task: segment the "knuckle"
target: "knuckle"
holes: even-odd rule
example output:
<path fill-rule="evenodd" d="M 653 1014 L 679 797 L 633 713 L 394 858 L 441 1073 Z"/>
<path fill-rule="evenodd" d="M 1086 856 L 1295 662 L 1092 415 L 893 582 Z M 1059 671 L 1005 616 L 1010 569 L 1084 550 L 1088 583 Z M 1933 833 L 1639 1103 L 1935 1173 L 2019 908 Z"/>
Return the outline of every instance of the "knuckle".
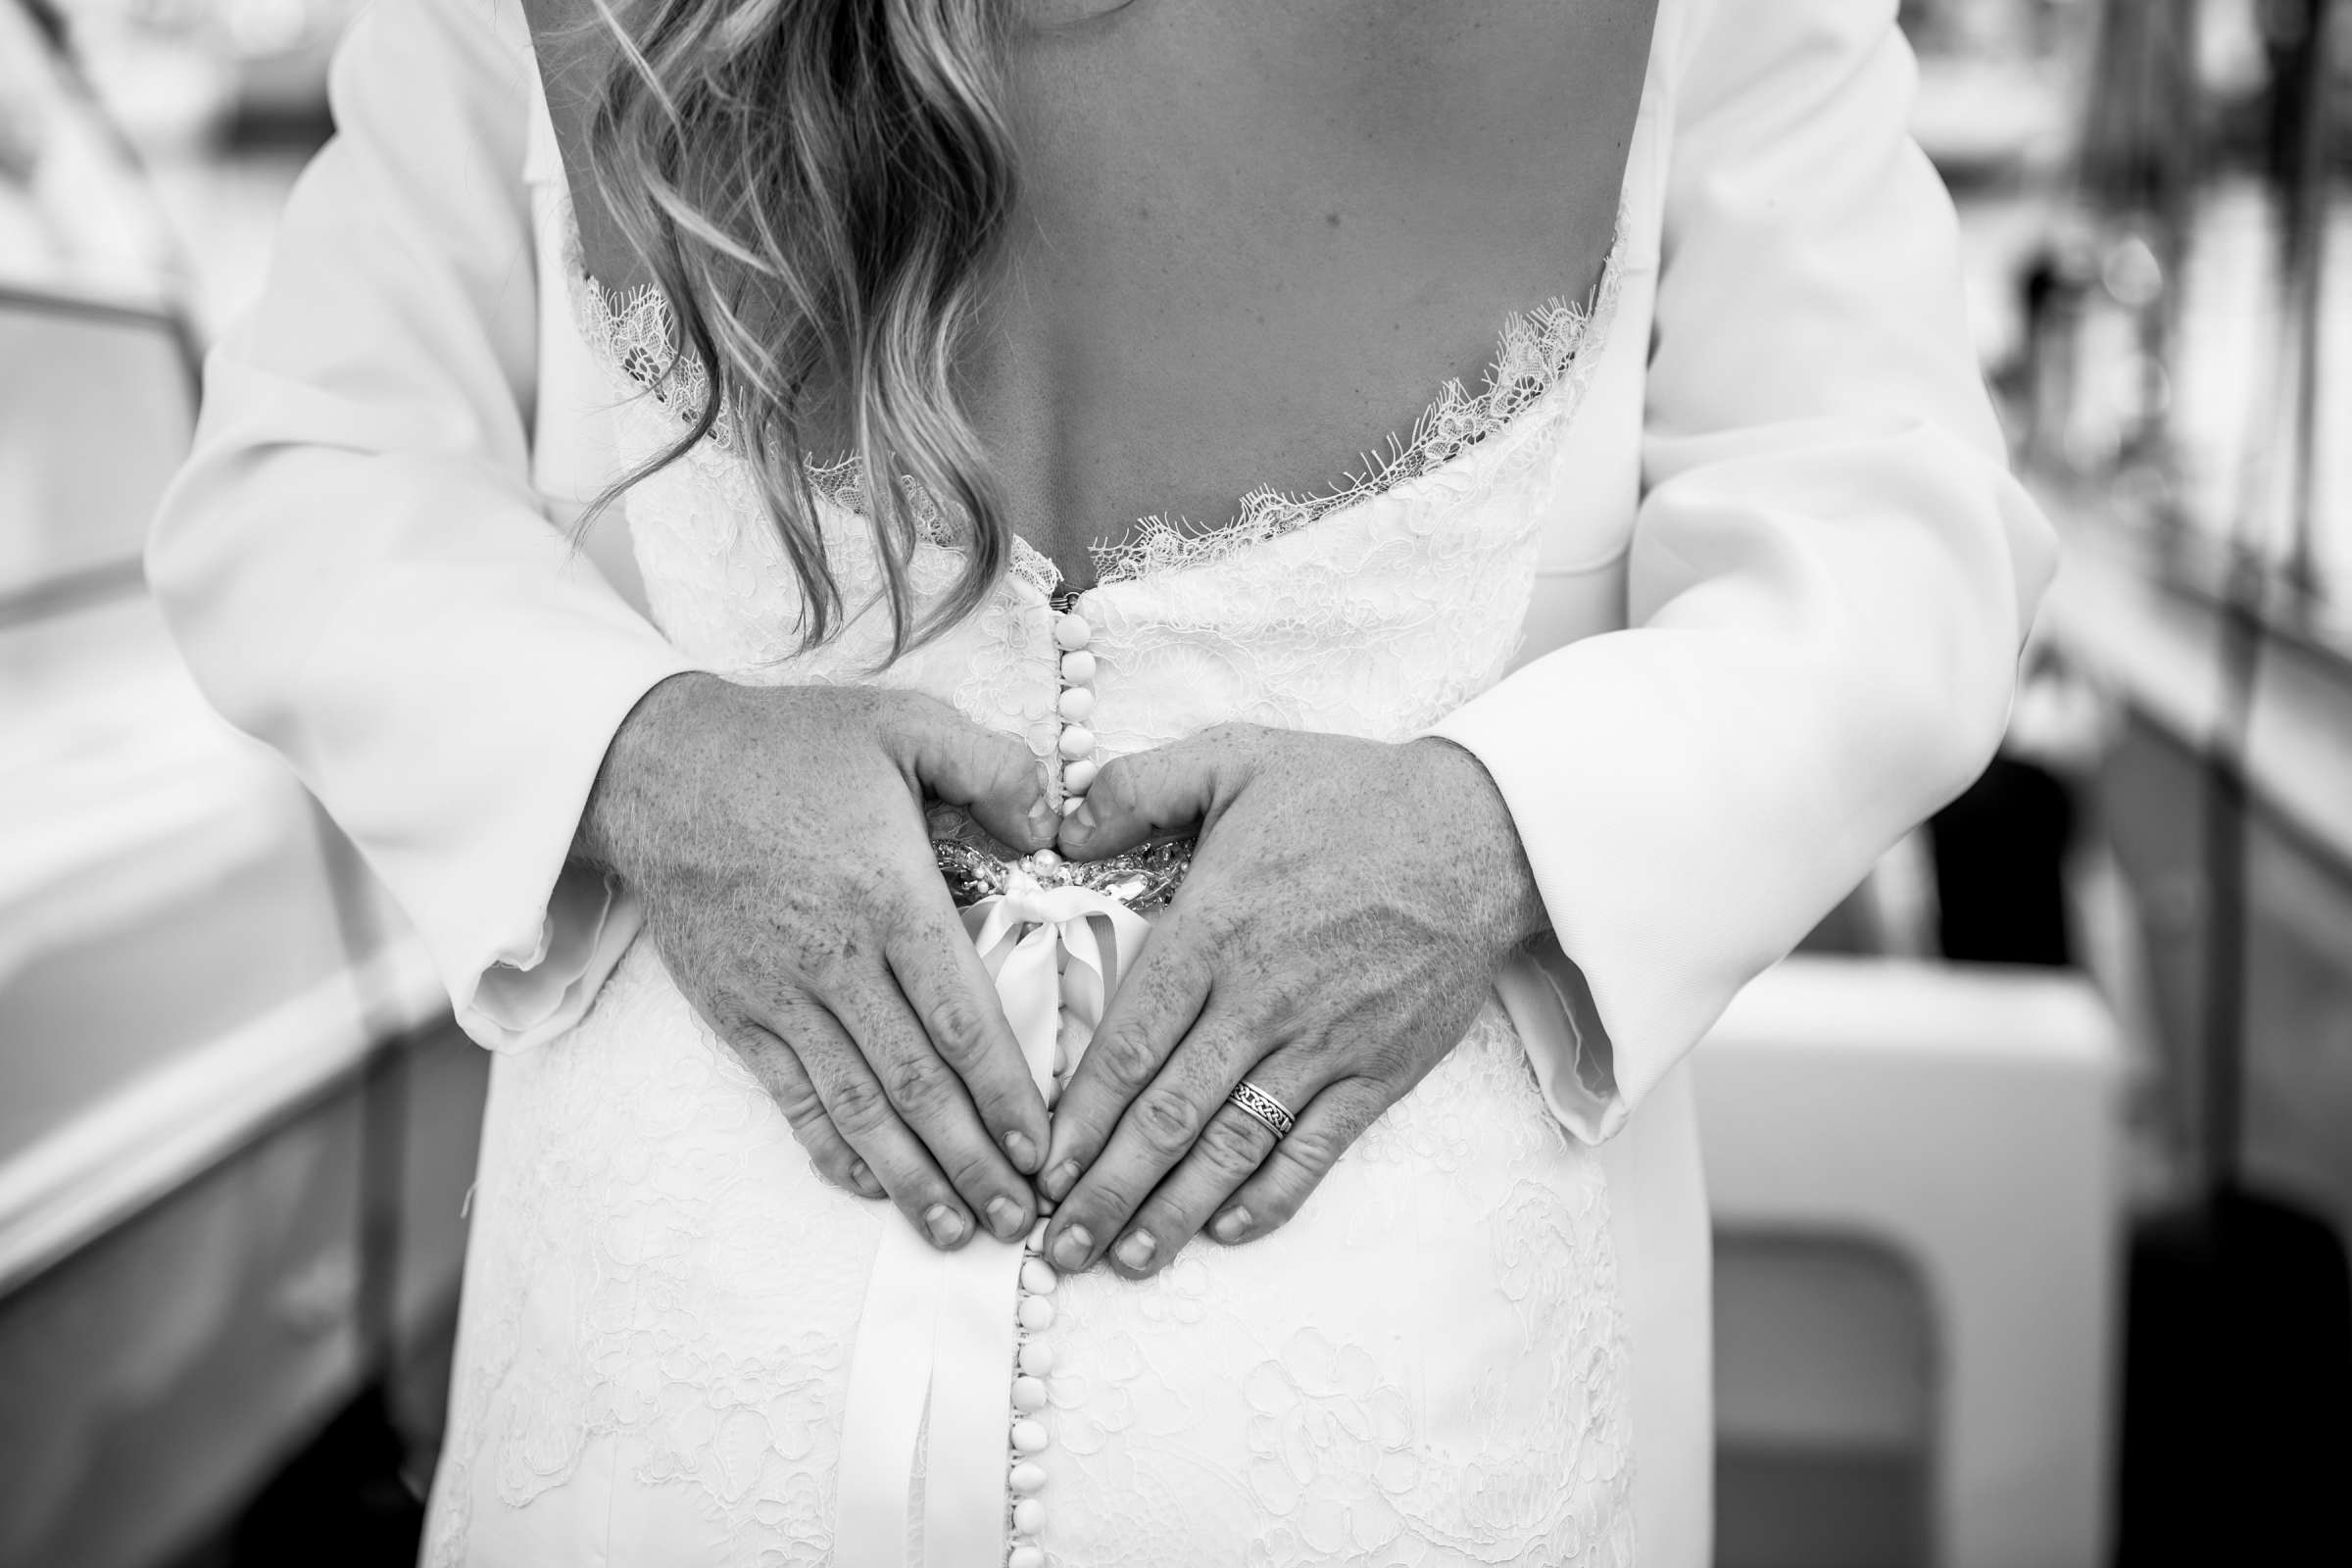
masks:
<path fill-rule="evenodd" d="M 1137 1099 L 1132 1112 L 1140 1135 L 1156 1150 L 1163 1153 L 1179 1152 L 1193 1146 L 1201 1131 L 1202 1118 L 1199 1107 L 1186 1096 L 1171 1090 L 1154 1087 Z"/>
<path fill-rule="evenodd" d="M 824 1105 L 805 1077 L 797 1074 L 782 1075 L 762 1074 L 768 1092 L 795 1132 L 806 1143 L 811 1130 L 828 1125 L 829 1120 Z"/>
<path fill-rule="evenodd" d="M 858 932 L 841 925 L 837 917 L 822 923 L 802 923 L 795 929 L 791 967 L 817 994 L 838 994 L 851 990 L 863 967 L 863 945 Z M 861 891 L 853 889 L 844 898 L 857 899 L 863 896 Z"/>
<path fill-rule="evenodd" d="M 1247 1114 L 1234 1112 L 1213 1117 L 1202 1131 L 1198 1147 L 1202 1155 L 1228 1174 L 1246 1174 L 1255 1170 L 1262 1162 L 1272 1144 L 1272 1132 Z"/>
<path fill-rule="evenodd" d="M 847 1079 L 837 1086 L 829 1109 L 831 1119 L 844 1136 L 854 1140 L 867 1136 L 887 1125 L 892 1115 L 891 1108 L 879 1086 L 861 1075 Z"/>
<path fill-rule="evenodd" d="M 1088 1046 L 1088 1059 L 1095 1059 L 1100 1054 L 1101 1066 L 1117 1086 L 1130 1087 L 1147 1081 L 1157 1068 L 1159 1058 L 1149 1038 L 1138 1030 L 1122 1029 L 1098 1038 Z"/>
<path fill-rule="evenodd" d="M 913 891 L 899 865 L 879 859 L 862 868 L 862 876 L 854 884 L 855 916 L 841 936 L 831 955 L 845 960 L 858 960 L 863 964 L 868 984 L 879 984 L 878 965 L 890 949 L 895 933 L 916 924 Z"/>
<path fill-rule="evenodd" d="M 983 1050 L 987 1036 L 986 1022 L 982 1009 L 968 997 L 958 992 L 952 992 L 932 1000 L 922 1010 L 923 1024 L 934 1045 L 943 1054 L 959 1061 L 977 1057 Z"/>
<path fill-rule="evenodd" d="M 884 1069 L 886 1092 L 890 1101 L 911 1117 L 926 1117 L 944 1108 L 955 1091 L 938 1057 L 925 1053 L 908 1056 L 891 1063 Z"/>

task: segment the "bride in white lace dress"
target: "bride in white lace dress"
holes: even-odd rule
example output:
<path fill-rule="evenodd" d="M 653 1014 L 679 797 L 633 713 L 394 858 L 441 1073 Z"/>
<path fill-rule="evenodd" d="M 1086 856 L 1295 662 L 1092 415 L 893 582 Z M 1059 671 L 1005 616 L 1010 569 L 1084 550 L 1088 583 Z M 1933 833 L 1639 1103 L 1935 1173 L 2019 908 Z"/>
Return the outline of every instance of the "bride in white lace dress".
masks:
<path fill-rule="evenodd" d="M 855 1494 L 884 1481 L 904 1503 L 906 1461 L 851 1425 L 912 1367 L 901 1442 L 928 1415 L 927 1475 L 914 1499 L 927 1533 L 972 1525 L 941 1497 L 944 1480 L 967 1487 L 993 1544 L 1009 1504 L 1015 1540 L 1068 1562 L 1629 1562 L 1633 1554 L 1626 1362 L 1605 1178 L 1545 1106 L 1508 1019 L 1491 1003 L 1452 1052 L 1356 1143 L 1288 1227 L 1246 1248 L 1195 1248 L 1147 1280 L 1059 1271 L 1005 1245 L 1001 1265 L 928 1252 L 888 1210 L 828 1187 L 791 1149 L 760 1084 L 695 1017 L 649 942 L 638 941 L 580 1025 L 506 1076 L 480 1184 L 464 1358 L 433 1552 L 452 1561 L 509 1528 L 491 1508 L 578 1485 L 582 1442 L 605 1437 L 625 1472 L 702 1483 L 633 1501 L 662 1519 L 621 1539 L 709 1542 L 726 1560 L 825 1560 Z M 820 649 L 795 650 L 797 582 L 728 440 L 709 442 L 630 493 L 629 526 L 657 623 L 685 656 L 739 682 L 873 682 L 935 694 L 976 721 L 1032 738 L 1065 787 L 1086 760 L 1124 757 L 1236 719 L 1399 743 L 1440 722 L 1501 675 L 1527 609 L 1544 498 L 1618 302 L 1613 263 L 1589 309 L 1558 308 L 1508 328 L 1489 389 L 1442 395 L 1413 442 L 1375 478 L 1314 502 L 1259 494 L 1227 528 L 1153 532 L 1099 556 L 1097 585 L 1065 600 L 1054 564 L 1023 544 L 982 606 L 936 640 L 891 660 L 887 617 L 866 615 Z M 835 567 L 853 604 L 880 590 L 848 474 L 834 473 L 824 503 Z M 594 289 L 577 288 L 583 329 L 615 368 L 670 335 L 653 295 L 607 320 Z M 1092 959 L 1103 904 L 1055 908 L 1032 894 L 1021 926 L 1068 931 L 1061 970 Z M 639 462 L 676 438 L 663 405 L 638 399 L 623 416 L 621 460 Z M 877 1298 L 904 1294 L 944 1314 L 938 1329 L 876 1325 Z M 910 561 L 918 595 L 938 595 L 961 561 L 927 540 Z M 1078 1019 L 1044 1038 L 1043 1072 L 1066 1081 L 1087 1036 Z M 1025 861 L 1012 878 L 1102 887 L 1103 869 Z M 946 1344 L 964 1279 L 984 1290 L 967 1352 Z M 957 1355 L 969 1355 L 979 1430 L 967 1426 Z M 1108 862 L 1118 881 L 1151 882 L 1154 863 Z"/>
<path fill-rule="evenodd" d="M 1682 1058 L 1729 999 L 1990 753 L 2049 547 L 2002 463 L 1959 318 L 1948 206 L 1902 131 L 1909 65 L 1886 3 L 1516 0 L 1477 12 L 1141 0 L 1125 7 L 645 1 L 618 14 L 639 58 L 616 67 L 592 10 L 483 11 L 460 0 L 387 0 L 359 24 L 337 71 L 338 137 L 297 192 L 269 290 L 212 361 L 200 447 L 159 518 L 150 570 L 200 678 L 228 714 L 286 753 L 414 915 L 468 1030 L 495 1049 L 450 1419 L 424 1551 L 430 1564 L 1687 1564 L 1708 1550 L 1704 1219 Z M 778 234 L 759 185 L 701 182 L 680 153 L 735 137 L 803 199 Z M 600 574 L 550 526 L 621 478 L 628 552 Z M 802 315 L 741 316 L 726 267 L 785 282 Z M 985 219 L 970 256 L 922 227 L 932 199 Z M 857 298 L 864 336 L 810 302 Z"/>

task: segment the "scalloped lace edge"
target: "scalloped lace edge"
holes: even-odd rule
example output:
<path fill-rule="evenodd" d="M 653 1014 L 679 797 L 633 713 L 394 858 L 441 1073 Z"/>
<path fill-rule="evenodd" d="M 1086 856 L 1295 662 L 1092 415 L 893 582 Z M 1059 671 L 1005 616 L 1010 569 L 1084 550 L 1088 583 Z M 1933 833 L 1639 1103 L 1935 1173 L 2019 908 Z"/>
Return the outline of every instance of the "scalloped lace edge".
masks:
<path fill-rule="evenodd" d="M 1202 528 L 1165 513 L 1143 518 L 1128 539 L 1089 547 L 1102 580 L 1105 583 L 1197 564 L 1244 551 L 1371 500 L 1406 482 L 1442 470 L 1467 452 L 1508 429 L 1553 392 L 1580 395 L 1616 310 L 1625 226 L 1623 214 L 1593 295 L 1582 304 L 1556 296 L 1535 310 L 1506 317 L 1496 354 L 1475 393 L 1458 378 L 1448 378 L 1406 437 L 1392 435 L 1388 450 L 1365 455 L 1364 466 L 1325 490 L 1290 493 L 1263 485 L 1242 496 L 1236 515 L 1224 522 Z"/>
<path fill-rule="evenodd" d="M 1555 296 L 1532 311 L 1507 315 L 1498 336 L 1498 348 L 1475 392 L 1458 377 L 1446 380 L 1407 437 L 1392 435 L 1387 451 L 1365 454 L 1363 467 L 1317 491 L 1285 491 L 1262 485 L 1244 494 L 1232 518 L 1206 527 L 1166 513 L 1145 516 L 1127 539 L 1090 544 L 1100 585 L 1203 564 L 1274 540 L 1439 470 L 1511 426 L 1556 392 L 1573 408 L 1588 383 L 1615 314 L 1622 278 L 1629 215 L 1621 205 L 1600 276 L 1584 303 Z M 587 270 L 568 196 L 561 203 L 564 258 L 575 314 L 586 336 L 618 381 L 654 398 L 682 427 L 698 419 L 710 387 L 702 366 L 676 350 L 675 317 L 666 298 L 654 283 L 609 290 Z M 864 517 L 865 466 L 854 454 L 827 461 L 805 455 L 802 467 L 812 490 L 851 515 Z M 958 548 L 945 510 L 926 488 L 906 476 L 918 535 L 943 549 Z M 1015 534 L 1008 570 L 1043 593 L 1054 593 L 1063 579 L 1054 560 Z M 723 401 L 705 439 L 723 453 L 735 454 L 739 445 L 730 410 Z"/>

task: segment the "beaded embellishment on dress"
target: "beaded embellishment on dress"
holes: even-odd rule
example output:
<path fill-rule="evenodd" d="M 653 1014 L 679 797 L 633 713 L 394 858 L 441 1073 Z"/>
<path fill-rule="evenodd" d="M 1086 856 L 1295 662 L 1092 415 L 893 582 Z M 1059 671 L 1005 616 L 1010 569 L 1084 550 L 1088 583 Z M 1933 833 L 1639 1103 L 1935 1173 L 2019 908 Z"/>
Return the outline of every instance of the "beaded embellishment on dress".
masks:
<path fill-rule="evenodd" d="M 1010 858 L 982 841 L 965 814 L 949 807 L 932 811 L 930 825 L 935 860 L 957 907 L 967 906 L 1004 891 L 1016 870 L 1042 887 L 1075 887 L 1102 893 L 1145 914 L 1165 906 L 1173 897 L 1189 867 L 1193 846 L 1190 839 L 1161 840 L 1099 860 L 1076 862 L 1033 857 Z"/>

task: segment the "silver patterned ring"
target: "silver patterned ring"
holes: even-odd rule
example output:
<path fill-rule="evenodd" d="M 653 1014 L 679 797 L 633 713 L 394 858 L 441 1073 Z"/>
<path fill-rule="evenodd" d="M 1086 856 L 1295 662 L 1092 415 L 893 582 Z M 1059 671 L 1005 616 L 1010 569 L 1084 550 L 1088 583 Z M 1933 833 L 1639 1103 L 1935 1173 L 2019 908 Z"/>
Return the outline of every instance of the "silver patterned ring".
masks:
<path fill-rule="evenodd" d="M 1288 1135 L 1296 1125 L 1296 1118 L 1277 1099 L 1248 1080 L 1243 1080 L 1229 1096 L 1230 1102 L 1267 1126 L 1279 1139 Z"/>

